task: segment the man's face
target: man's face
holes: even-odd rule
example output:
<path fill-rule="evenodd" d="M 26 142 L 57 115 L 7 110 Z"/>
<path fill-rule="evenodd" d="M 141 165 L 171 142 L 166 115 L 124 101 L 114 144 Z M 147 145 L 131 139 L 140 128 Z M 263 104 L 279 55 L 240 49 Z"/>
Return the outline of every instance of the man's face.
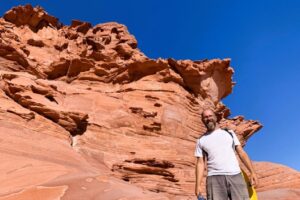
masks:
<path fill-rule="evenodd" d="M 217 123 L 217 118 L 213 111 L 211 110 L 205 110 L 202 114 L 202 120 L 206 127 L 208 131 L 212 131 L 215 130 Z"/>

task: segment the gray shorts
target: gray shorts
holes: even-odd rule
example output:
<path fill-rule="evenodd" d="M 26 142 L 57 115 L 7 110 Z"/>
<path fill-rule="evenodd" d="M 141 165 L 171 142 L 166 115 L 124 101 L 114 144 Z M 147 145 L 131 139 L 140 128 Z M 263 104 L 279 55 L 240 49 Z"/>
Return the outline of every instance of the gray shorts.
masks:
<path fill-rule="evenodd" d="M 234 175 L 220 175 L 208 176 L 207 179 L 207 200 L 249 200 L 249 196 L 246 184 L 243 177 L 242 178 L 241 172 L 240 174 Z"/>

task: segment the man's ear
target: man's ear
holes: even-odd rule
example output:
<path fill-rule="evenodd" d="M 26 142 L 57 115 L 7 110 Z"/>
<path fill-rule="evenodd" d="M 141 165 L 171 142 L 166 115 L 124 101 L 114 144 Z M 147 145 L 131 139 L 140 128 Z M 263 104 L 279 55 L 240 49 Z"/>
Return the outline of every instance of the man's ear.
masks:
<path fill-rule="evenodd" d="M 217 122 L 220 122 L 223 117 L 223 113 L 221 112 L 216 112 L 215 114 Z"/>

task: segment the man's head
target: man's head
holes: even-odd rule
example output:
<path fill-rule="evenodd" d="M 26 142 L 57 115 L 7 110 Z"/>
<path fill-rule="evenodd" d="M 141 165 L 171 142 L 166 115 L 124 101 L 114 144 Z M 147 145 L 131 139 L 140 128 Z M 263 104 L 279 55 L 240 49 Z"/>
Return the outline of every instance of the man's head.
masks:
<path fill-rule="evenodd" d="M 217 127 L 217 117 L 215 113 L 210 109 L 205 109 L 202 113 L 202 121 L 206 127 L 208 131 L 212 131 L 216 129 Z"/>

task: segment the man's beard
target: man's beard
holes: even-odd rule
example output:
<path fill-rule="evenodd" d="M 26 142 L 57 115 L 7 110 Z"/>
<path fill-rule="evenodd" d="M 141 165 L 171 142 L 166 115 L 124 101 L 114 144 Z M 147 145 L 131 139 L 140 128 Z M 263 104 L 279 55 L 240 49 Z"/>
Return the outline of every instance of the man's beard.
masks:
<path fill-rule="evenodd" d="M 206 127 L 208 131 L 213 131 L 215 129 L 216 125 L 216 123 L 212 121 L 210 121 L 204 125 L 206 126 Z"/>

